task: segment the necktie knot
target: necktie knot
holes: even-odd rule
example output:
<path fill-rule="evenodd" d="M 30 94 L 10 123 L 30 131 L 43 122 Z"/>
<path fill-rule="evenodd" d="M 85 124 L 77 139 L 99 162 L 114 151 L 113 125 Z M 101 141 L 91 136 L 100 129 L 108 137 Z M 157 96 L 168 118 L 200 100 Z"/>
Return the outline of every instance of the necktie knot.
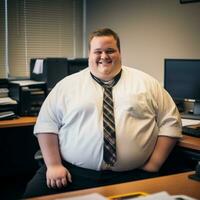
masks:
<path fill-rule="evenodd" d="M 108 85 L 104 85 L 103 87 L 105 91 L 103 92 L 107 92 L 112 93 L 112 87 L 114 86 Z"/>

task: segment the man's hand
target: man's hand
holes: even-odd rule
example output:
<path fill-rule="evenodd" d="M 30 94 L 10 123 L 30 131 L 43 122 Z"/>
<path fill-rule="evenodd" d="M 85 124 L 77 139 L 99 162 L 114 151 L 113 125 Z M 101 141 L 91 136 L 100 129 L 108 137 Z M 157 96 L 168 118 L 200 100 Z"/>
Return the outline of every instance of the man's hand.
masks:
<path fill-rule="evenodd" d="M 158 172 L 163 164 L 166 160 L 178 140 L 178 138 L 173 138 L 165 136 L 159 136 L 157 140 L 157 142 L 154 150 L 152 154 L 147 162 L 141 169 L 142 169 L 149 172 Z"/>
<path fill-rule="evenodd" d="M 44 160 L 45 163 L 47 167 L 46 178 L 47 182 L 47 186 L 50 188 L 60 188 L 65 186 L 70 182 L 72 182 L 71 177 L 71 175 L 67 169 L 62 165 L 59 147 L 58 136 L 56 133 L 41 133 L 37 135 L 39 143 L 41 149 Z"/>
<path fill-rule="evenodd" d="M 55 165 L 51 166 L 48 166 L 46 174 L 47 184 L 48 187 L 51 188 L 59 188 L 64 187 L 69 183 L 67 182 L 72 182 L 71 175 L 67 169 L 62 165 Z"/>

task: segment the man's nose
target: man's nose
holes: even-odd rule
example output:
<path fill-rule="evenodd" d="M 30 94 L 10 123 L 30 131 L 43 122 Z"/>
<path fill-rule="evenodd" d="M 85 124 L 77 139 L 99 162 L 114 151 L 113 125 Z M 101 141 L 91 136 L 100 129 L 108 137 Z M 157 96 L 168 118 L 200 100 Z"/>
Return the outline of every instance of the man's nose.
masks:
<path fill-rule="evenodd" d="M 108 57 L 108 54 L 107 53 L 103 51 L 101 55 L 101 58 L 104 59 Z"/>

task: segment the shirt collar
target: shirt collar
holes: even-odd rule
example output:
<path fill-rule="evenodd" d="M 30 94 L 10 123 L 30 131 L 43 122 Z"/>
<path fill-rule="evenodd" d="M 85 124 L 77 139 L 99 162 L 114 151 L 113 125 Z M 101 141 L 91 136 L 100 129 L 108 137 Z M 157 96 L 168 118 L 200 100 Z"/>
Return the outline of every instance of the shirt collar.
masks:
<path fill-rule="evenodd" d="M 90 71 L 90 73 L 93 79 L 102 86 L 105 87 L 112 87 L 117 84 L 117 83 L 119 80 L 121 76 L 122 70 L 120 70 L 120 71 L 113 79 L 108 81 L 103 81 L 105 80 L 100 79 L 92 74 Z"/>

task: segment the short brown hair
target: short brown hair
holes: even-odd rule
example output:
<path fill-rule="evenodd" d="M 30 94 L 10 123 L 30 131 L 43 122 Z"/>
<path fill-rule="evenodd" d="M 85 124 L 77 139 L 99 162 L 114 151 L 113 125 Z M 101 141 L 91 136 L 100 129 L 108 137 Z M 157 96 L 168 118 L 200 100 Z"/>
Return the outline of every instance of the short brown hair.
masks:
<path fill-rule="evenodd" d="M 120 40 L 118 34 L 112 30 L 108 28 L 101 28 L 103 29 L 98 29 L 92 32 L 89 37 L 89 48 L 90 50 L 90 45 L 91 41 L 94 37 L 107 36 L 114 36 L 112 37 L 116 40 L 117 46 L 118 48 L 120 53 Z"/>

